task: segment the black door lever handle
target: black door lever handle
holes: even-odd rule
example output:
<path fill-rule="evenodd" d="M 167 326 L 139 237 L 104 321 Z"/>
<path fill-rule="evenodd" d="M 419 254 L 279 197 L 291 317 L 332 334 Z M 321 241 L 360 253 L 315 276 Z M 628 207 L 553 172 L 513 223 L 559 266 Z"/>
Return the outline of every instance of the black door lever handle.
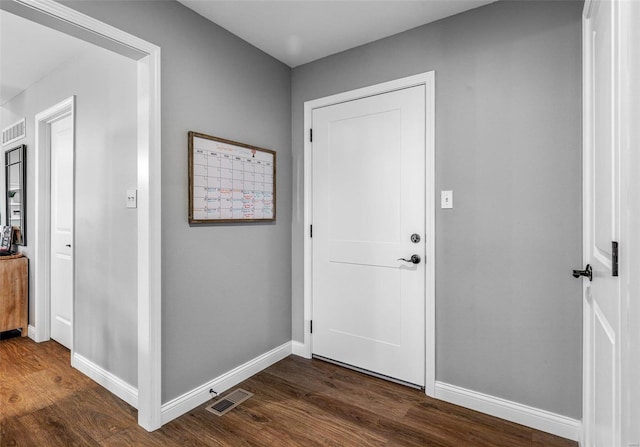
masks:
<path fill-rule="evenodd" d="M 591 282 L 593 278 L 593 274 L 592 267 L 588 263 L 586 267 L 584 270 L 573 270 L 573 274 L 572 274 L 574 278 L 578 278 L 582 276 L 587 277 Z"/>
<path fill-rule="evenodd" d="M 419 255 L 415 254 L 413 255 L 412 255 L 410 259 L 402 258 L 398 258 L 398 260 L 399 260 L 412 263 L 414 264 L 418 264 L 421 262 L 421 258 Z"/>

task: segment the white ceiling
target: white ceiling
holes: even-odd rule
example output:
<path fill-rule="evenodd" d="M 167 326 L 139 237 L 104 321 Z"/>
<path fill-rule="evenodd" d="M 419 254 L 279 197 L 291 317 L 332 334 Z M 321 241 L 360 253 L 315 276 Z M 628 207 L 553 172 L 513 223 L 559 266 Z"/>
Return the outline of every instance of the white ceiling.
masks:
<path fill-rule="evenodd" d="M 329 0 L 178 0 L 184 5 L 288 65 L 293 67 L 379 39 L 471 9 L 491 3 L 496 0 Z"/>
<path fill-rule="evenodd" d="M 92 48 L 93 45 L 25 19 L 0 9 L 0 105 L 5 103 L 64 63 Z"/>
<path fill-rule="evenodd" d="M 330 0 L 178 0 L 183 4 L 288 65 L 293 67 L 430 22 L 490 3 L 496 0 Z M 0 9 L 0 105 L 5 103 L 64 63 L 95 47 L 91 44 L 12 14 Z"/>

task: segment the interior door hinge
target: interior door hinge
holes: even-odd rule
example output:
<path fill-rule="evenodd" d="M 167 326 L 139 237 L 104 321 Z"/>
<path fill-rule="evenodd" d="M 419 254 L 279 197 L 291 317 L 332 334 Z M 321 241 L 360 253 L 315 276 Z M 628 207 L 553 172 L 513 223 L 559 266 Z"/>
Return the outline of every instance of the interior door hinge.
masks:
<path fill-rule="evenodd" d="M 313 227 L 314 226 L 310 225 L 310 236 L 312 239 L 313 235 Z"/>
<path fill-rule="evenodd" d="M 314 141 L 313 140 L 313 131 L 311 128 L 309 134 L 310 142 Z"/>
<path fill-rule="evenodd" d="M 314 321 L 310 320 L 310 333 L 313 333 L 313 322 Z"/>
<path fill-rule="evenodd" d="M 618 275 L 618 242 L 616 241 L 612 241 L 612 276 L 617 277 Z"/>

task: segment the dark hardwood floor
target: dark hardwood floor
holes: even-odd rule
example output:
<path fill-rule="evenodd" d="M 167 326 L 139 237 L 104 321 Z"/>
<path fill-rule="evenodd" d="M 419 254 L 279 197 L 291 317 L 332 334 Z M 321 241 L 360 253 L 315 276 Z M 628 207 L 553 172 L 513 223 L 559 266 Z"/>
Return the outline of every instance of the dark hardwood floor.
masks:
<path fill-rule="evenodd" d="M 574 447 L 576 443 L 505 421 L 426 397 L 422 392 L 370 377 L 323 362 L 291 356 L 238 385 L 256 395 L 220 418 L 204 410 L 204 405 L 173 421 L 153 433 L 148 433 L 136 424 L 136 410 L 69 366 L 69 351 L 54 342 L 37 344 L 27 338 L 0 339 L 0 446 L 306 446 L 443 446 Z"/>

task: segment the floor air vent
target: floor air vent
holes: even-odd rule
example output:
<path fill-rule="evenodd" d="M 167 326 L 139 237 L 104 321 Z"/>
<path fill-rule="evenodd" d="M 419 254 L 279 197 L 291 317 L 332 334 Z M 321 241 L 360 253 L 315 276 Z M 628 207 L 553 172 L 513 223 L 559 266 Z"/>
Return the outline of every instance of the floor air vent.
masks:
<path fill-rule="evenodd" d="M 241 403 L 253 396 L 254 394 L 241 389 L 237 389 L 226 396 L 216 401 L 212 404 L 206 407 L 208 411 L 219 416 L 223 415 L 230 411 Z"/>

